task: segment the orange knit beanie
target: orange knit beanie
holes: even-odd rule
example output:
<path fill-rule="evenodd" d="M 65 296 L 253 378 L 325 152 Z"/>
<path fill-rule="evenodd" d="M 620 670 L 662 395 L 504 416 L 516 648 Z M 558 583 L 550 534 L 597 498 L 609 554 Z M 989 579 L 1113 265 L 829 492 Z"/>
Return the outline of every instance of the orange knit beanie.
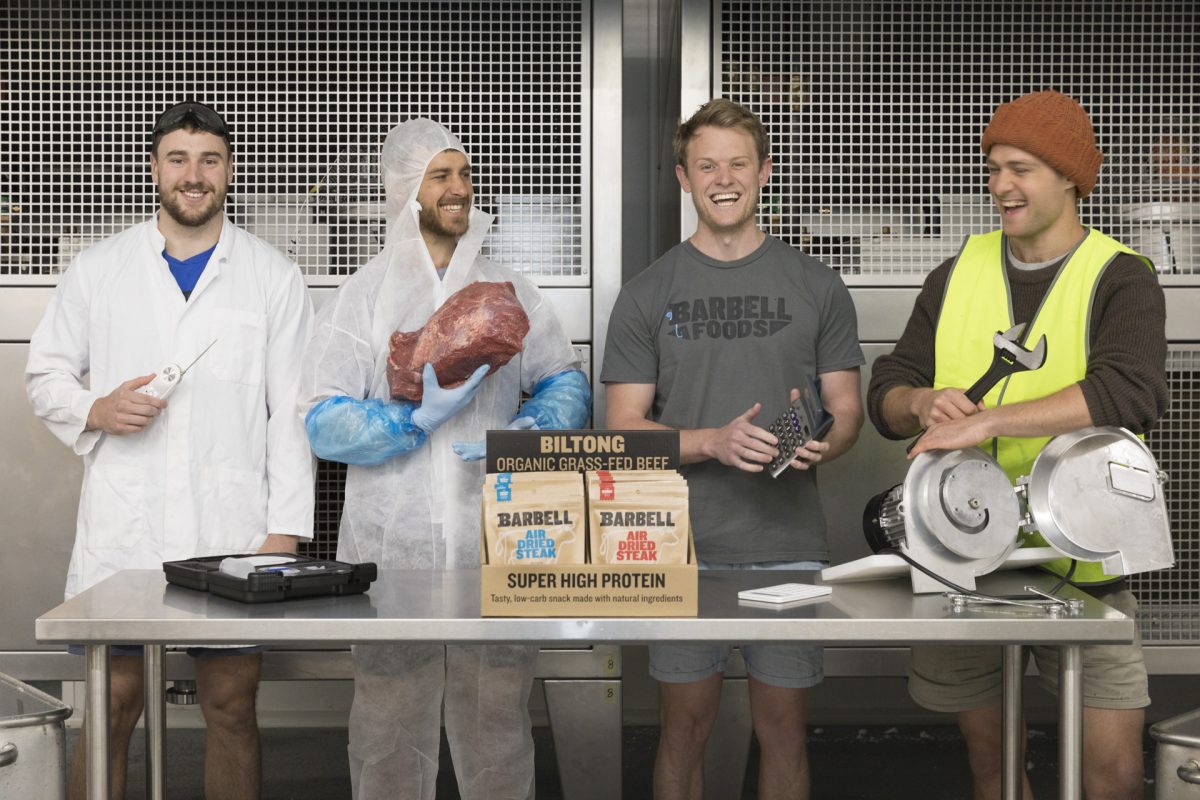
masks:
<path fill-rule="evenodd" d="M 1074 99 L 1054 90 L 1047 90 L 1028 94 L 998 107 L 983 135 L 981 145 L 985 155 L 996 144 L 1009 145 L 1035 155 L 1076 185 L 1079 197 L 1086 197 L 1095 186 L 1103 154 L 1096 146 L 1094 132 L 1088 114 Z"/>

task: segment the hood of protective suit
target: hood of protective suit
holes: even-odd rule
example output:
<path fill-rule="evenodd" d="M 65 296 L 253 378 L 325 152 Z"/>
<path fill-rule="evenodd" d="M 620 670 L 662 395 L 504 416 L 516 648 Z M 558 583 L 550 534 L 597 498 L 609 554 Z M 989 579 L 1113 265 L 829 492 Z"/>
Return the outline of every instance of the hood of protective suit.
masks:
<path fill-rule="evenodd" d="M 433 158 L 447 150 L 455 150 L 467 155 L 459 139 L 440 124 L 425 118 L 414 118 L 396 126 L 388 133 L 382 148 L 380 160 L 381 177 L 386 197 L 385 209 L 387 228 L 386 242 L 395 244 L 421 239 L 419 218 L 421 209 L 417 198 L 425 172 Z M 460 249 L 475 250 L 471 245 L 477 239 L 479 244 L 494 218 L 475 208 L 473 196 L 468 231 L 460 240 Z"/>
<path fill-rule="evenodd" d="M 394 330 L 416 330 L 451 295 L 479 276 L 470 277 L 494 217 L 474 207 L 473 197 L 466 232 L 459 240 L 444 274 L 440 277 L 420 230 L 420 205 L 417 198 L 426 171 L 431 161 L 444 150 L 455 150 L 467 155 L 459 139 L 437 122 L 424 118 L 415 118 L 395 126 L 386 137 L 380 156 L 381 179 L 385 190 L 387 231 L 384 249 L 376 258 L 387 264 L 387 276 L 381 289 L 374 330 L 376 340 L 386 340 Z M 386 359 L 386 349 L 380 356 Z"/>

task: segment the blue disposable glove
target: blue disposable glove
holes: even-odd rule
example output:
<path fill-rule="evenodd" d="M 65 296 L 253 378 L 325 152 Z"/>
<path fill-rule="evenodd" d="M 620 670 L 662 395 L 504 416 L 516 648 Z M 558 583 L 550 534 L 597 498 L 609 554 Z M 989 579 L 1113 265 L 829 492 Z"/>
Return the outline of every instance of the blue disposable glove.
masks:
<path fill-rule="evenodd" d="M 452 450 L 465 462 L 477 461 L 486 457 L 486 440 L 480 440 L 475 442 L 465 442 L 457 441 L 452 443 Z M 538 430 L 538 425 L 532 417 L 520 416 L 505 426 L 504 430 Z"/>
<path fill-rule="evenodd" d="M 469 405 L 478 391 L 490 367 L 485 364 L 476 369 L 469 379 L 460 386 L 452 389 L 445 389 L 440 386 L 432 364 L 426 363 L 423 369 L 423 397 L 420 406 L 412 412 L 412 423 L 427 434 L 431 433 Z"/>

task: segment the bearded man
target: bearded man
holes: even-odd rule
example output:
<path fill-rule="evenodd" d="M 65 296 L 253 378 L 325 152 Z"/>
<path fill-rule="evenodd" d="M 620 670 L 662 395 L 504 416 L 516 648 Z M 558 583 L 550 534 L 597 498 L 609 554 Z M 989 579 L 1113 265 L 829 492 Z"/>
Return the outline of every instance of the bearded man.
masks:
<path fill-rule="evenodd" d="M 187 101 L 165 110 L 154 126 L 148 165 L 161 201 L 155 216 L 83 251 L 69 267 L 32 338 L 25 376 L 27 392 L 36 413 L 59 439 L 84 459 L 84 473 L 75 541 L 66 583 L 67 599 L 123 569 L 160 569 L 162 562 L 203 556 L 255 552 L 295 552 L 298 540 L 313 537 L 313 461 L 296 408 L 297 368 L 311 326 L 312 308 L 300 271 L 276 249 L 232 224 L 222 211 L 233 171 L 230 128 L 213 108 Z M 261 757 L 255 707 L 262 648 L 186 648 L 195 660 L 198 699 L 208 728 L 205 775 L 206 797 L 255 798 L 260 797 Z M 116 644 L 110 650 L 110 795 L 124 797 L 129 738 L 143 709 L 142 647 Z M 200 355 L 168 399 L 146 389 L 163 363 L 189 364 Z M 86 744 L 81 736 L 71 765 L 70 797 L 84 797 Z"/>

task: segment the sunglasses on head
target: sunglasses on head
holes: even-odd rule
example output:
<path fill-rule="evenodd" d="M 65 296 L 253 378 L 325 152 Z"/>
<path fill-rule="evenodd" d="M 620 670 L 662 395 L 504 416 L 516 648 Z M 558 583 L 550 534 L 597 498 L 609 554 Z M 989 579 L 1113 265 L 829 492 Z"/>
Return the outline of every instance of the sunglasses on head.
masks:
<path fill-rule="evenodd" d="M 176 129 L 180 123 L 190 118 L 199 122 L 203 128 L 219 136 L 228 137 L 229 133 L 228 127 L 223 118 L 214 109 L 199 103 L 186 102 L 175 105 L 163 112 L 156 122 L 153 129 L 155 134 L 163 133 Z"/>

